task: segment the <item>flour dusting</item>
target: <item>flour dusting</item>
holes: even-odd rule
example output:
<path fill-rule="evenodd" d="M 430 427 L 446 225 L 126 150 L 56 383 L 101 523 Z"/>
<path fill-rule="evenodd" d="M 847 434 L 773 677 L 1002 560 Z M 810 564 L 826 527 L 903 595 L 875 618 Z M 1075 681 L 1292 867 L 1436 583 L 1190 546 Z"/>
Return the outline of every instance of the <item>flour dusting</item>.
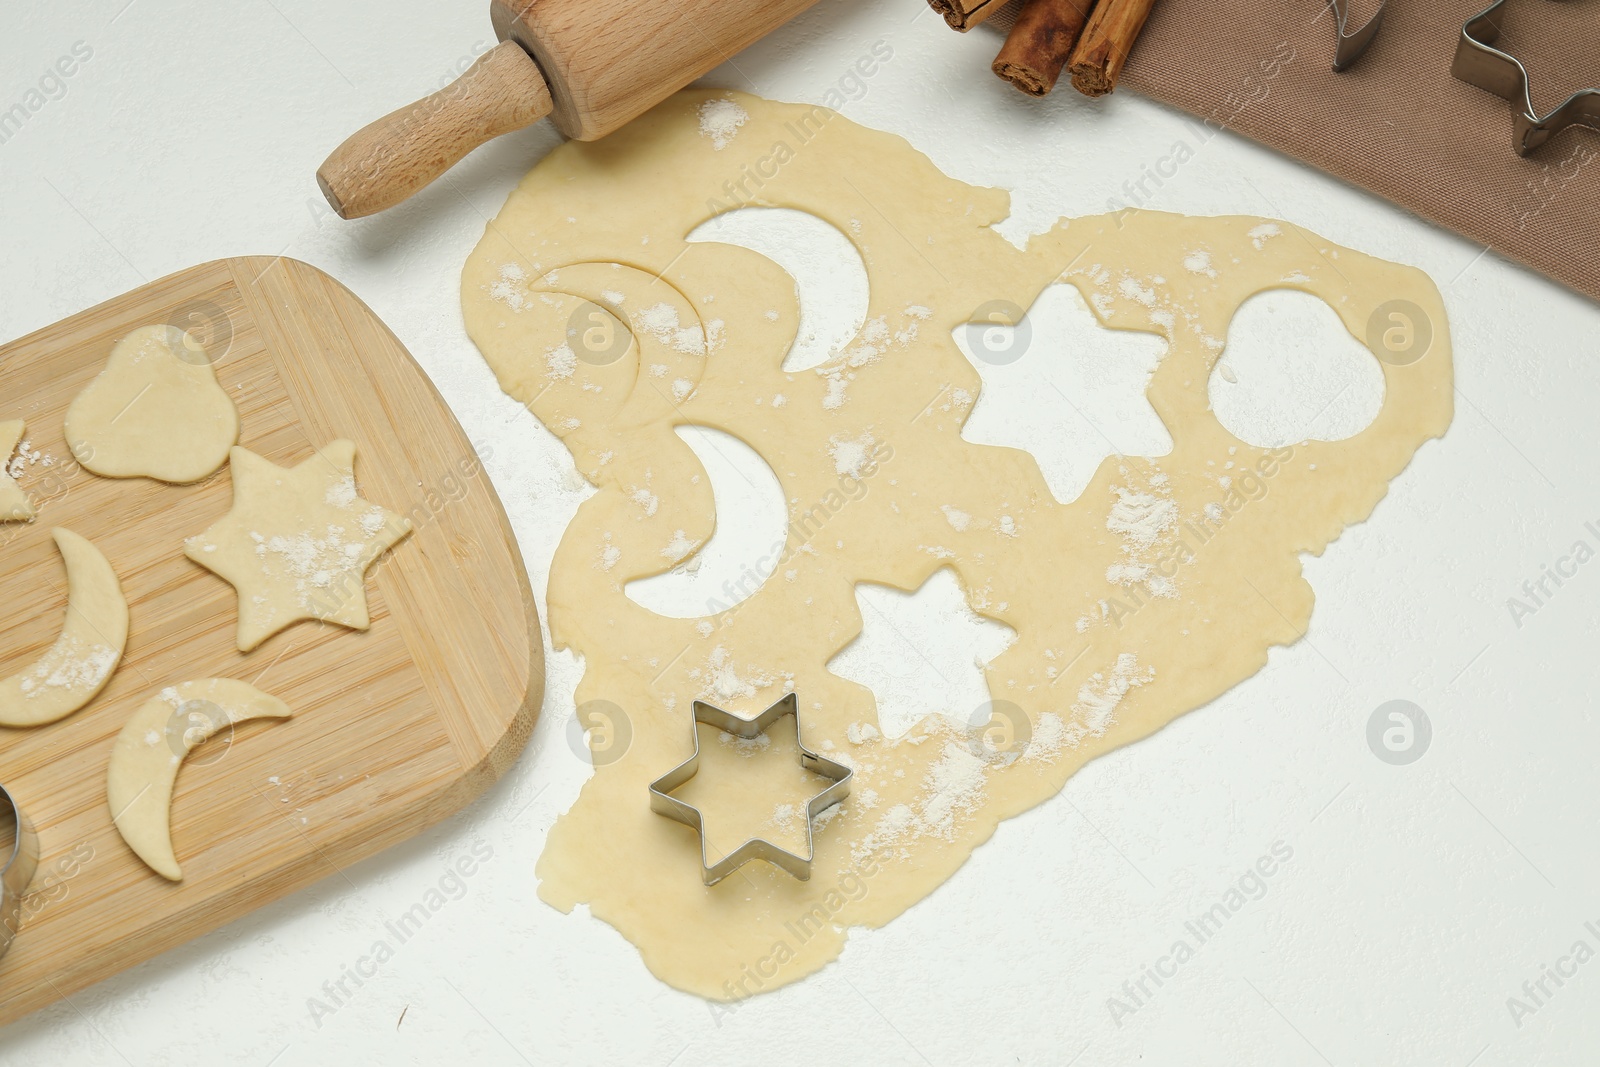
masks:
<path fill-rule="evenodd" d="M 729 144 L 741 126 L 748 120 L 748 113 L 740 104 L 728 99 L 713 99 L 703 103 L 699 109 L 699 127 L 701 135 L 710 138 L 715 149 L 720 151 Z"/>
<path fill-rule="evenodd" d="M 1112 487 L 1117 496 L 1106 521 L 1107 529 L 1122 536 L 1126 547 L 1148 549 L 1176 523 L 1177 509 L 1175 502 L 1167 496 L 1137 491 L 1124 487 Z"/>
<path fill-rule="evenodd" d="M 87 642 L 73 634 L 62 634 L 48 651 L 30 668 L 23 673 L 19 686 L 24 697 L 35 698 L 49 691 L 65 689 L 76 692 L 85 692 L 98 688 L 110 674 L 121 656 L 116 650 L 105 644 Z"/>
<path fill-rule="evenodd" d="M 876 441 L 872 435 L 865 432 L 853 439 L 836 436 L 830 440 L 829 450 L 837 474 L 858 479 L 862 477 L 862 470 L 873 452 Z"/>

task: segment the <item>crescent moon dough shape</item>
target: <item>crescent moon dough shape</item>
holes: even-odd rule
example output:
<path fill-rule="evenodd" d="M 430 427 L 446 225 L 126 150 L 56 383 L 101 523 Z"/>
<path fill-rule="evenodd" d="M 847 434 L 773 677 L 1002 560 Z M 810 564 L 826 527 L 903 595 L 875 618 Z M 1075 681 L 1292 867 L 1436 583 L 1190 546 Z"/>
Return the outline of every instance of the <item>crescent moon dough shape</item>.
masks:
<path fill-rule="evenodd" d="M 26 426 L 22 420 L 0 421 L 0 522 L 27 521 L 35 517 L 35 511 L 26 495 L 9 474 L 8 463 L 16 449 Z"/>
<path fill-rule="evenodd" d="M 0 682 L 0 726 L 29 727 L 54 722 L 85 706 L 103 689 L 123 655 L 128 631 L 128 609 L 118 578 L 106 558 L 87 539 L 60 527 L 51 530 L 66 567 L 68 578 L 67 616 L 57 641 L 34 664 Z"/>
<path fill-rule="evenodd" d="M 103 371 L 75 397 L 65 416 L 65 437 L 79 464 L 101 477 L 120 478 L 146 476 L 175 485 L 200 481 L 220 468 L 239 439 L 240 421 L 236 407 L 221 386 L 203 348 L 186 342 L 186 334 L 171 325 L 159 324 L 140 327 L 121 339 L 113 348 Z"/>
<path fill-rule="evenodd" d="M 284 719 L 293 715 L 286 703 L 239 680 L 215 678 L 182 683 L 168 688 L 141 705 L 128 720 L 114 743 L 108 767 L 107 795 L 114 822 L 125 841 L 150 868 L 171 881 L 181 881 L 182 875 L 172 848 L 170 833 L 170 805 L 178 769 L 187 754 L 223 727 L 261 718 Z"/>

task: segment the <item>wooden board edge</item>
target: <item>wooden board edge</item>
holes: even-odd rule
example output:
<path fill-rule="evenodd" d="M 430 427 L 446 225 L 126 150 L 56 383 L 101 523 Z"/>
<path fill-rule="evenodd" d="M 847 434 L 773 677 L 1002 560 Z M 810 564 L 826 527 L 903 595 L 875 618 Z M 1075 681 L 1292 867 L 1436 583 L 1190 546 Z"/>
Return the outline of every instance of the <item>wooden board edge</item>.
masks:
<path fill-rule="evenodd" d="M 546 676 L 543 632 L 526 567 L 502 500 L 491 478 L 484 477 L 484 486 L 496 509 L 524 609 L 529 639 L 528 687 L 501 734 L 453 778 L 392 812 L 377 833 L 337 840 L 338 865 L 327 858 L 328 849 L 298 859 L 237 887 L 229 898 L 216 898 L 217 907 L 197 915 L 185 927 L 159 930 L 115 959 L 91 960 L 74 975 L 61 975 L 0 1001 L 0 1028 L 222 927 L 268 903 L 281 900 L 331 876 L 344 877 L 347 868 L 399 844 L 465 809 L 514 766 L 535 729 L 542 707 Z M 463 445 L 471 443 L 429 375 L 388 327 L 358 296 L 329 274 L 312 265 L 283 257 L 257 256 L 208 261 L 151 281 L 137 288 L 180 287 L 184 278 L 226 270 L 253 316 L 261 315 L 255 283 L 271 269 L 303 272 L 338 299 L 350 301 L 380 327 L 451 422 Z M 6 349 L 37 342 L 69 322 L 125 299 L 119 295 L 5 343 Z"/>
<path fill-rule="evenodd" d="M 545 682 L 544 639 L 530 579 L 506 510 L 492 479 L 485 477 L 484 486 L 497 511 L 501 533 L 506 540 L 530 637 L 528 691 L 500 737 L 483 751 L 475 763 L 464 766 L 461 782 L 487 769 L 491 777 L 446 814 L 463 807 L 514 764 L 535 728 L 542 706 Z M 338 299 L 348 301 L 377 323 L 409 364 L 422 385 L 443 411 L 448 412 L 462 446 L 471 449 L 471 442 L 430 376 L 382 319 L 352 291 L 328 273 L 311 264 L 288 257 L 238 257 L 201 264 L 189 269 L 198 272 L 221 262 L 229 266 L 239 291 L 253 313 L 257 315 L 255 284 L 270 271 L 279 269 L 305 275 Z"/>

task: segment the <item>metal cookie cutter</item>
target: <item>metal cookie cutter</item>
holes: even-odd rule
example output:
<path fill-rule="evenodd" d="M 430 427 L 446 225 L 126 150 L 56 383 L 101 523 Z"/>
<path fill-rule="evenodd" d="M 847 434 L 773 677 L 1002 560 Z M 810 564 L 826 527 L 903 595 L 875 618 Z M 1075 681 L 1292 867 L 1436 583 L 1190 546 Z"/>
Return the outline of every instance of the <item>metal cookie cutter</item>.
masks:
<path fill-rule="evenodd" d="M 1534 111 L 1526 68 L 1513 55 L 1492 46 L 1501 33 L 1500 15 L 1507 0 L 1495 0 L 1490 6 L 1464 23 L 1451 69 L 1453 77 L 1505 98 L 1513 104 L 1514 137 L 1513 145 L 1518 155 L 1526 156 L 1569 125 L 1581 125 L 1600 131 L 1600 90 L 1589 88 L 1574 93 L 1564 102 L 1546 115 L 1540 116 Z"/>
<path fill-rule="evenodd" d="M 36 870 L 38 851 L 37 839 L 33 827 L 5 787 L 0 786 L 0 823 L 9 821 L 14 829 L 12 846 L 8 855 L 3 855 L 4 865 L 0 867 L 0 956 L 8 950 L 20 925 L 22 900 Z"/>
<path fill-rule="evenodd" d="M 671 797 L 670 793 L 696 775 L 700 751 L 698 730 L 694 728 L 694 751 L 690 758 L 649 785 L 651 810 L 696 829 L 700 839 L 703 882 L 708 886 L 718 882 L 749 861 L 761 858 L 783 869 L 801 881 L 809 880 L 814 850 L 811 821 L 816 815 L 847 797 L 853 770 L 807 749 L 800 738 L 796 696 L 791 692 L 753 719 L 745 719 L 698 700 L 693 703 L 694 722 L 710 725 L 745 739 L 754 739 L 766 731 L 775 721 L 786 715 L 795 715 L 796 741 L 802 766 L 834 783 L 808 801 L 806 815 L 806 854 L 802 856 L 760 838 L 749 839 L 714 865 L 708 862 L 703 821 L 699 809 Z"/>
<path fill-rule="evenodd" d="M 1388 0 L 1382 0 L 1374 14 L 1364 26 L 1353 32 L 1347 32 L 1349 18 L 1348 5 L 1350 0 L 1328 0 L 1335 16 L 1337 29 L 1337 39 L 1335 57 L 1332 68 L 1336 72 L 1342 72 L 1354 64 L 1369 48 L 1379 32 Z"/>

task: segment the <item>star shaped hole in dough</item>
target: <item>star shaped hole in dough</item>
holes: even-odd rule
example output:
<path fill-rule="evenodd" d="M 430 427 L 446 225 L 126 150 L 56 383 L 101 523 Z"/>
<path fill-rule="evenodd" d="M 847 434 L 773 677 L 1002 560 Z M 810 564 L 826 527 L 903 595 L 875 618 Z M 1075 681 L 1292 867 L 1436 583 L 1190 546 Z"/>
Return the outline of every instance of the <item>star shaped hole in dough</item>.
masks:
<path fill-rule="evenodd" d="M 1104 326 L 1072 283 L 1059 283 L 1047 287 L 1014 327 L 981 321 L 958 325 L 952 338 L 980 374 L 982 389 L 960 435 L 969 442 L 1017 448 L 1033 455 L 1052 494 L 1063 504 L 1077 500 L 1105 458 L 1113 455 L 1160 456 L 1171 452 L 1173 440 L 1145 394 L 1168 344 L 1158 335 Z"/>
<path fill-rule="evenodd" d="M 849 738 L 870 740 L 880 732 L 892 741 L 910 732 L 925 716 L 937 714 L 962 727 L 981 726 L 989 717 L 991 694 L 984 673 L 987 665 L 1014 643 L 1017 634 L 1010 626 L 977 614 L 953 568 L 938 570 L 910 595 L 888 586 L 860 581 L 855 590 L 863 621 L 862 633 L 828 662 L 829 671 L 872 690 L 879 720 L 875 730 L 870 723 L 854 724 Z M 963 529 L 972 518 L 954 511 Z"/>
<path fill-rule="evenodd" d="M 354 478 L 355 443 L 341 438 L 293 468 L 283 468 L 240 446 L 229 453 L 234 489 L 232 510 L 208 529 L 185 542 L 185 555 L 235 586 L 239 599 L 238 648 L 246 652 L 298 620 L 319 619 L 363 631 L 370 626 L 364 575 L 372 563 L 413 530 L 409 519 L 358 496 Z"/>

